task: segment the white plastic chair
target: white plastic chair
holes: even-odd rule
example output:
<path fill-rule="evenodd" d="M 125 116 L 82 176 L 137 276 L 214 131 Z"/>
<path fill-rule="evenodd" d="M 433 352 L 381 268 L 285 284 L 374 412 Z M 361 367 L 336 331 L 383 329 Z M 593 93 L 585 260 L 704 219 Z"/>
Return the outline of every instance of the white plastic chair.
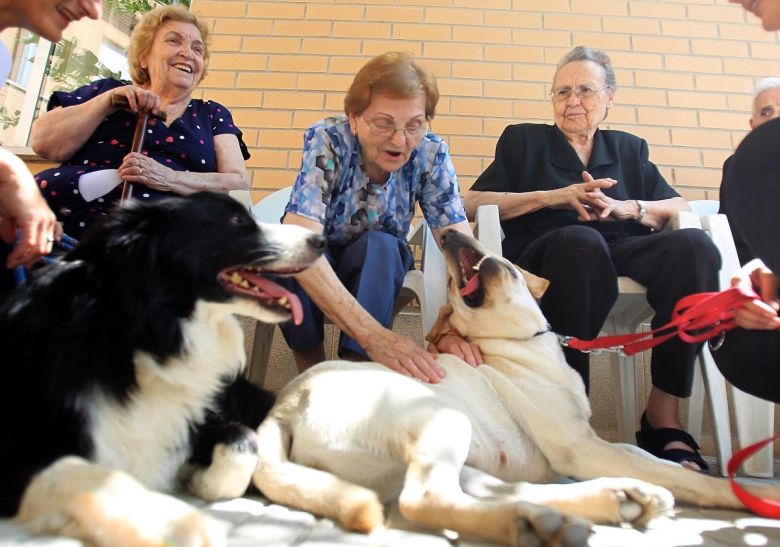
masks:
<path fill-rule="evenodd" d="M 774 403 L 751 395 L 731 385 L 732 408 L 735 421 L 738 445 L 744 447 L 774 435 Z M 688 202 L 692 209 L 700 218 L 702 227 L 710 236 L 721 253 L 722 267 L 719 273 L 719 283 L 722 290 L 729 287 L 732 274 L 741 267 L 728 220 L 725 215 L 718 214 L 719 202 L 715 200 L 702 200 Z M 762 449 L 743 464 L 742 472 L 747 475 L 757 477 L 773 477 L 773 444 Z M 702 409 L 701 399 L 703 395 L 699 387 L 702 383 L 695 381 L 691 401 L 691 407 Z M 707 383 L 717 382 L 725 385 L 725 380 L 712 362 L 712 369 L 709 373 L 711 379 Z M 689 413 L 689 421 L 697 418 Z M 696 424 L 701 423 L 700 417 Z"/>
<path fill-rule="evenodd" d="M 429 332 L 437 319 L 439 310 L 446 302 L 446 268 L 443 255 L 439 249 L 434 237 L 425 220 L 421 220 L 411 230 L 407 239 L 410 245 L 419 247 L 421 255 L 420 269 L 407 272 L 400 292 L 395 304 L 394 314 L 396 314 L 414 298 L 420 303 L 423 331 L 423 336 Z M 257 385 L 263 385 L 275 326 L 258 322 L 256 326 L 251 359 L 249 364 L 248 378 Z M 270 223 L 279 223 L 289 199 L 292 187 L 287 187 L 276 191 L 262 199 L 252 207 L 251 211 L 254 217 L 261 222 Z"/>
<path fill-rule="evenodd" d="M 705 346 L 698 359 L 702 370 L 697 367 L 694 379 L 694 389 L 689 406 L 689 432 L 696 439 L 700 441 L 703 399 L 703 390 L 706 389 L 712 410 L 714 434 L 720 474 L 725 476 L 727 462 L 731 455 L 731 437 L 725 383 L 708 350 Z M 629 277 L 618 277 L 619 295 L 601 330 L 609 334 L 625 334 L 635 332 L 653 317 L 654 311 L 646 301 L 646 288 Z M 619 440 L 635 444 L 635 432 L 638 427 L 636 368 L 635 356 L 624 356 L 617 353 L 612 360 L 612 376 L 615 387 Z M 480 206 L 477 211 L 475 232 L 481 243 L 494 252 L 501 253 L 501 242 L 503 235 L 500 226 L 497 205 Z M 684 212 L 677 217 L 672 228 L 702 228 L 698 213 Z M 720 239 L 713 239 L 717 246 Z"/>

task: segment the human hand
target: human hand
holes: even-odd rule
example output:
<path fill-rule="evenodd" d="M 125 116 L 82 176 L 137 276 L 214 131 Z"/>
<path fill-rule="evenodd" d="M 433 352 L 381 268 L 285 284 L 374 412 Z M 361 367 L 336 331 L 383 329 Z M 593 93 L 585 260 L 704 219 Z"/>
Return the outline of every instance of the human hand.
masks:
<path fill-rule="evenodd" d="M 32 175 L 22 160 L 9 152 L 3 150 L 0 156 L 0 171 L 2 175 L 0 182 L 0 237 L 7 243 L 19 242 L 6 259 L 6 267 L 14 268 L 20 265 L 30 267 L 42 257 L 50 253 L 55 239 L 61 237 L 61 229 L 53 213 L 42 196 Z"/>
<path fill-rule="evenodd" d="M 112 105 L 116 107 L 127 108 L 136 114 L 141 114 L 146 113 L 156 115 L 160 114 L 161 101 L 159 95 L 140 87 L 132 85 L 127 86 L 119 87 L 112 90 L 109 97 Z"/>
<path fill-rule="evenodd" d="M 731 281 L 732 287 L 740 284 L 753 288 L 759 295 L 762 300 L 748 302 L 740 306 L 735 312 L 735 318 L 737 325 L 745 329 L 766 330 L 780 329 L 780 318 L 778 312 L 780 305 L 778 298 L 778 287 L 780 287 L 780 279 L 759 260 L 757 259 L 748 263 L 735 273 Z"/>
<path fill-rule="evenodd" d="M 369 342 L 362 344 L 371 359 L 382 364 L 399 373 L 431 383 L 438 383 L 444 377 L 444 373 L 432 354 L 420 347 L 415 341 L 408 337 L 399 335 L 388 329 L 384 328 L 369 338 Z"/>
<path fill-rule="evenodd" d="M 450 332 L 440 337 L 436 344 L 429 344 L 428 351 L 433 354 L 442 353 L 446 353 L 451 354 L 461 359 L 472 367 L 476 367 L 480 365 L 484 364 L 484 359 L 479 348 L 475 345 L 469 342 L 454 332 Z"/>
<path fill-rule="evenodd" d="M 175 173 L 173 169 L 166 167 L 155 160 L 137 152 L 130 152 L 124 159 L 118 170 L 122 179 L 132 183 L 142 184 L 157 191 L 164 192 L 172 192 Z"/>
<path fill-rule="evenodd" d="M 588 172 L 583 172 L 583 182 L 574 184 L 558 189 L 547 192 L 549 202 L 547 207 L 571 209 L 577 212 L 579 220 L 584 221 L 598 220 L 600 212 L 609 206 L 602 189 L 611 187 L 618 183 L 612 178 L 594 179 Z"/>

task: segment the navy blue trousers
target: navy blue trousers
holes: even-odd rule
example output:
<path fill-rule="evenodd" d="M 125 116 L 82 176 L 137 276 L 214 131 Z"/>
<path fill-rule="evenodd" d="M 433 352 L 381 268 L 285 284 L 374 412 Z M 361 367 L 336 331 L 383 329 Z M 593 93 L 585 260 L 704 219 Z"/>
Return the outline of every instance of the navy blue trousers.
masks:
<path fill-rule="evenodd" d="M 403 283 L 406 272 L 413 268 L 414 262 L 413 254 L 406 241 L 384 232 L 368 230 L 347 246 L 329 246 L 325 255 L 341 282 L 367 312 L 386 328 L 392 328 L 394 305 Z M 294 278 L 285 278 L 277 281 L 300 298 L 304 314 L 303 323 L 297 326 L 290 322 L 279 325 L 289 347 L 294 350 L 309 349 L 322 343 L 324 336 L 324 315 Z M 339 343 L 339 355 L 346 349 L 368 358 L 364 349 L 353 339 L 342 332 Z"/>

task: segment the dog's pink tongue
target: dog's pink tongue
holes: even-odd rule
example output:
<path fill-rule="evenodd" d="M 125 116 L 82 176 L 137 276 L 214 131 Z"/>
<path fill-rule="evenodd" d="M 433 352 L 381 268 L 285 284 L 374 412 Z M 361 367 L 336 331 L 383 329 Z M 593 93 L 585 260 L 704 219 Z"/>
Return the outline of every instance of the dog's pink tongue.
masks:
<path fill-rule="evenodd" d="M 479 275 L 474 275 L 466 284 L 460 291 L 461 296 L 468 296 L 474 292 L 478 289 L 480 284 Z"/>
<path fill-rule="evenodd" d="M 288 300 L 293 317 L 293 321 L 295 325 L 300 325 L 303 318 L 303 312 L 301 303 L 298 296 L 288 291 L 283 287 L 268 279 L 262 276 L 251 275 L 245 274 L 261 291 L 271 297 L 277 299 L 285 296 Z"/>

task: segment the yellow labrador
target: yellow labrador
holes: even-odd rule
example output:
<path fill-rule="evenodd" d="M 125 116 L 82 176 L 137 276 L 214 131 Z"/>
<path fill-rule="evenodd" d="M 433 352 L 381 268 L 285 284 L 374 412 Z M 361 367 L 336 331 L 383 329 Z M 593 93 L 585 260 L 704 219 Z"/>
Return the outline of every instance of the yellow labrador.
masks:
<path fill-rule="evenodd" d="M 673 495 L 684 502 L 703 506 L 741 508 L 726 481 L 712 478 L 657 459 L 632 446 L 606 443 L 589 426 L 590 407 L 579 375 L 567 365 L 557 339 L 549 329 L 525 279 L 511 263 L 482 249 L 474 239 L 451 232 L 445 241 L 452 326 L 481 348 L 486 364 L 474 369 L 450 354 L 437 357 L 447 375 L 440 384 L 429 385 L 393 372 L 380 364 L 333 361 L 319 364 L 297 378 L 280 395 L 276 405 L 259 429 L 260 462 L 253 479 L 256 485 L 270 500 L 334 519 L 347 529 L 367 531 L 382 523 L 382 503 L 398 495 L 400 510 L 407 519 L 433 529 L 446 529 L 511 545 L 559 544 L 586 545 L 590 522 L 642 524 L 673 507 Z M 561 477 L 573 477 L 583 482 L 561 483 Z M 529 286 L 541 290 L 538 277 Z M 776 488 L 769 495 L 780 497 Z"/>

